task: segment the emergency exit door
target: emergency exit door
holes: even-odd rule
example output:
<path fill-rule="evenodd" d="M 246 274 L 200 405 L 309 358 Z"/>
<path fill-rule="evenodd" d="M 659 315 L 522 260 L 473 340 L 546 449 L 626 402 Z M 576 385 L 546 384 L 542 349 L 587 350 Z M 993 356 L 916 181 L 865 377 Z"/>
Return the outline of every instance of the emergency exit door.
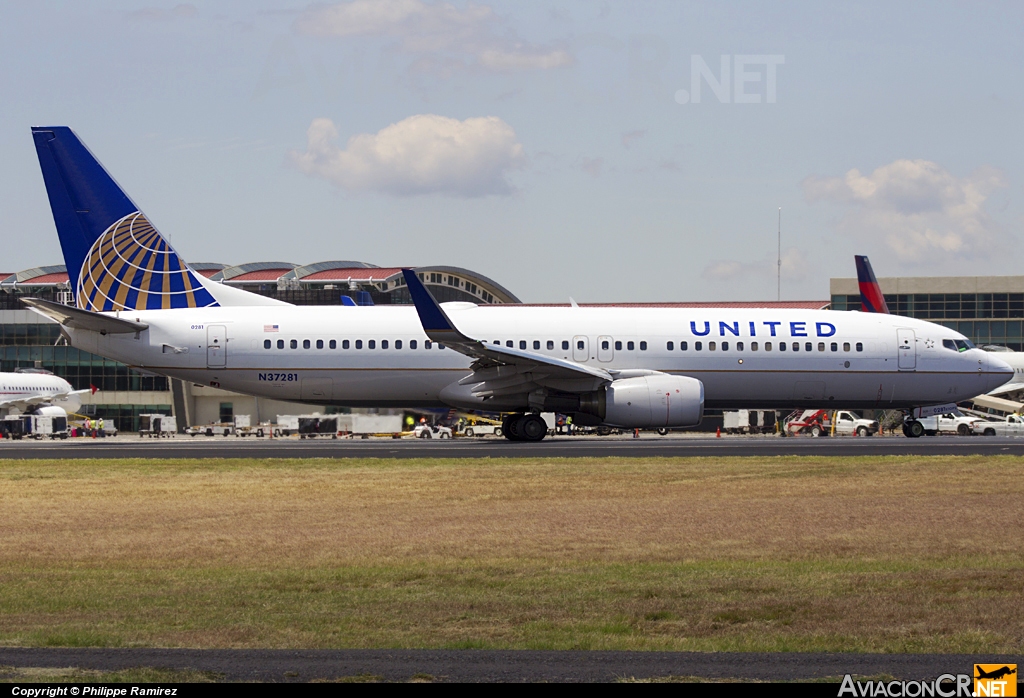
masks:
<path fill-rule="evenodd" d="M 573 360 L 579 362 L 586 362 L 589 357 L 589 346 L 588 337 L 584 336 L 575 336 L 573 339 Z"/>
<path fill-rule="evenodd" d="M 220 325 L 211 325 L 207 327 L 208 334 L 207 349 L 207 364 L 208 368 L 222 368 L 226 366 L 226 345 L 227 341 L 226 332 L 226 326 Z"/>
<path fill-rule="evenodd" d="M 897 329 L 898 368 L 901 370 L 916 370 L 916 337 L 914 331 L 910 329 Z"/>

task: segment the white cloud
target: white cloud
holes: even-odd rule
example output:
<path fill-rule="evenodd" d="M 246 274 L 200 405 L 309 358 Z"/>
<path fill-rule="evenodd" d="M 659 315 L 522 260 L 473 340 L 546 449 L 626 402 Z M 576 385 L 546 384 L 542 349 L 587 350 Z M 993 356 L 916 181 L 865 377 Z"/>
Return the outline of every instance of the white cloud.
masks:
<path fill-rule="evenodd" d="M 344 189 L 376 191 L 401 196 L 436 193 L 468 197 L 508 194 L 514 191 L 506 178 L 509 172 L 521 166 L 525 159 L 523 147 L 517 140 L 514 130 L 500 118 L 491 116 L 460 120 L 431 114 L 410 116 L 373 134 L 361 134 L 350 137 L 344 150 L 337 145 L 338 133 L 332 120 L 324 118 L 314 120 L 307 131 L 308 142 L 305 152 L 293 151 L 288 154 L 293 164 L 308 175 L 323 178 Z"/>
<path fill-rule="evenodd" d="M 967 178 L 957 178 L 936 163 L 924 160 L 898 160 L 864 175 L 857 169 L 850 170 L 844 177 L 809 177 L 802 183 L 807 201 L 829 201 L 847 207 L 838 227 L 841 234 L 881 240 L 902 263 L 919 264 L 966 258 L 985 258 L 997 255 L 1002 251 L 1003 235 L 984 209 L 985 202 L 995 189 L 1005 186 L 1003 175 L 993 168 L 981 168 Z"/>
<path fill-rule="evenodd" d="M 490 71 L 545 70 L 570 64 L 573 60 L 566 51 L 552 47 L 545 47 L 515 40 L 506 29 L 499 35 L 494 31 L 503 23 L 489 6 L 469 3 L 462 9 L 446 2 L 428 3 L 418 0 L 354 0 L 330 5 L 313 5 L 304 10 L 293 26 L 296 32 L 311 36 L 344 38 L 359 36 L 396 38 L 401 49 L 410 54 L 451 54 Z"/>
<path fill-rule="evenodd" d="M 742 262 L 731 260 L 715 260 L 702 271 L 702 278 L 713 281 L 739 281 L 748 279 L 752 277 L 761 278 L 775 278 L 778 274 L 778 257 L 766 258 L 759 261 L 749 262 Z M 782 279 L 791 282 L 799 282 L 807 279 L 810 265 L 808 259 L 801 249 L 795 247 L 791 247 L 783 251 L 781 259 L 782 263 Z"/>

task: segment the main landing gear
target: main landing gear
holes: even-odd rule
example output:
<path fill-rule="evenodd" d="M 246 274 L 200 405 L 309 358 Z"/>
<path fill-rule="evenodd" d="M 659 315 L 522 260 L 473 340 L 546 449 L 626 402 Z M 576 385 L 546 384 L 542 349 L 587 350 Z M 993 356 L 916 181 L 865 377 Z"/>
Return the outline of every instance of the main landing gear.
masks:
<path fill-rule="evenodd" d="M 502 430 L 506 439 L 513 441 L 539 442 L 547 435 L 547 425 L 543 418 L 536 414 L 514 414 L 504 417 L 502 425 Z"/>
<path fill-rule="evenodd" d="M 916 420 L 910 420 L 903 423 L 903 432 L 905 436 L 912 438 L 919 438 L 925 434 L 925 428 L 923 424 Z"/>

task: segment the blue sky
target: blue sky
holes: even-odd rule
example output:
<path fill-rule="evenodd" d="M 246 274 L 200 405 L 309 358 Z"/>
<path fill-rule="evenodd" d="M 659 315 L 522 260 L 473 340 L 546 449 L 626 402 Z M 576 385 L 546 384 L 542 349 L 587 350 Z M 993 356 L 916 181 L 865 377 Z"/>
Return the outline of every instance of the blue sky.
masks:
<path fill-rule="evenodd" d="M 199 262 L 362 260 L 382 265 L 453 264 L 484 272 L 528 301 L 754 300 L 775 298 L 776 215 L 783 207 L 783 298 L 826 298 L 829 276 L 853 276 L 853 253 L 869 254 L 879 275 L 1020 274 L 1019 235 L 1024 219 L 1023 5 L 1007 3 L 552 3 L 387 1 L 314 5 L 269 3 L 7 3 L 0 7 L 0 95 L 0 205 L 5 213 L 3 272 L 62 260 L 28 129 L 32 125 L 67 124 L 75 130 L 186 259 Z M 706 77 L 701 78 L 701 102 L 688 101 L 694 65 L 720 81 L 723 55 L 731 75 L 718 97 Z M 775 100 L 769 104 L 767 55 L 775 64 Z"/>

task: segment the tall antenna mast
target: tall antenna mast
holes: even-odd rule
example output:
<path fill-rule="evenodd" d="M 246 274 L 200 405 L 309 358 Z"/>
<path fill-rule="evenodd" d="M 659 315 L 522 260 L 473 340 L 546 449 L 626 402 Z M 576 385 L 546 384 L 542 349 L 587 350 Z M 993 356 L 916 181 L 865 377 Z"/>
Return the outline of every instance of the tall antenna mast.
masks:
<path fill-rule="evenodd" d="M 781 221 L 781 207 L 778 208 L 778 246 L 777 269 L 777 300 L 781 302 Z"/>

